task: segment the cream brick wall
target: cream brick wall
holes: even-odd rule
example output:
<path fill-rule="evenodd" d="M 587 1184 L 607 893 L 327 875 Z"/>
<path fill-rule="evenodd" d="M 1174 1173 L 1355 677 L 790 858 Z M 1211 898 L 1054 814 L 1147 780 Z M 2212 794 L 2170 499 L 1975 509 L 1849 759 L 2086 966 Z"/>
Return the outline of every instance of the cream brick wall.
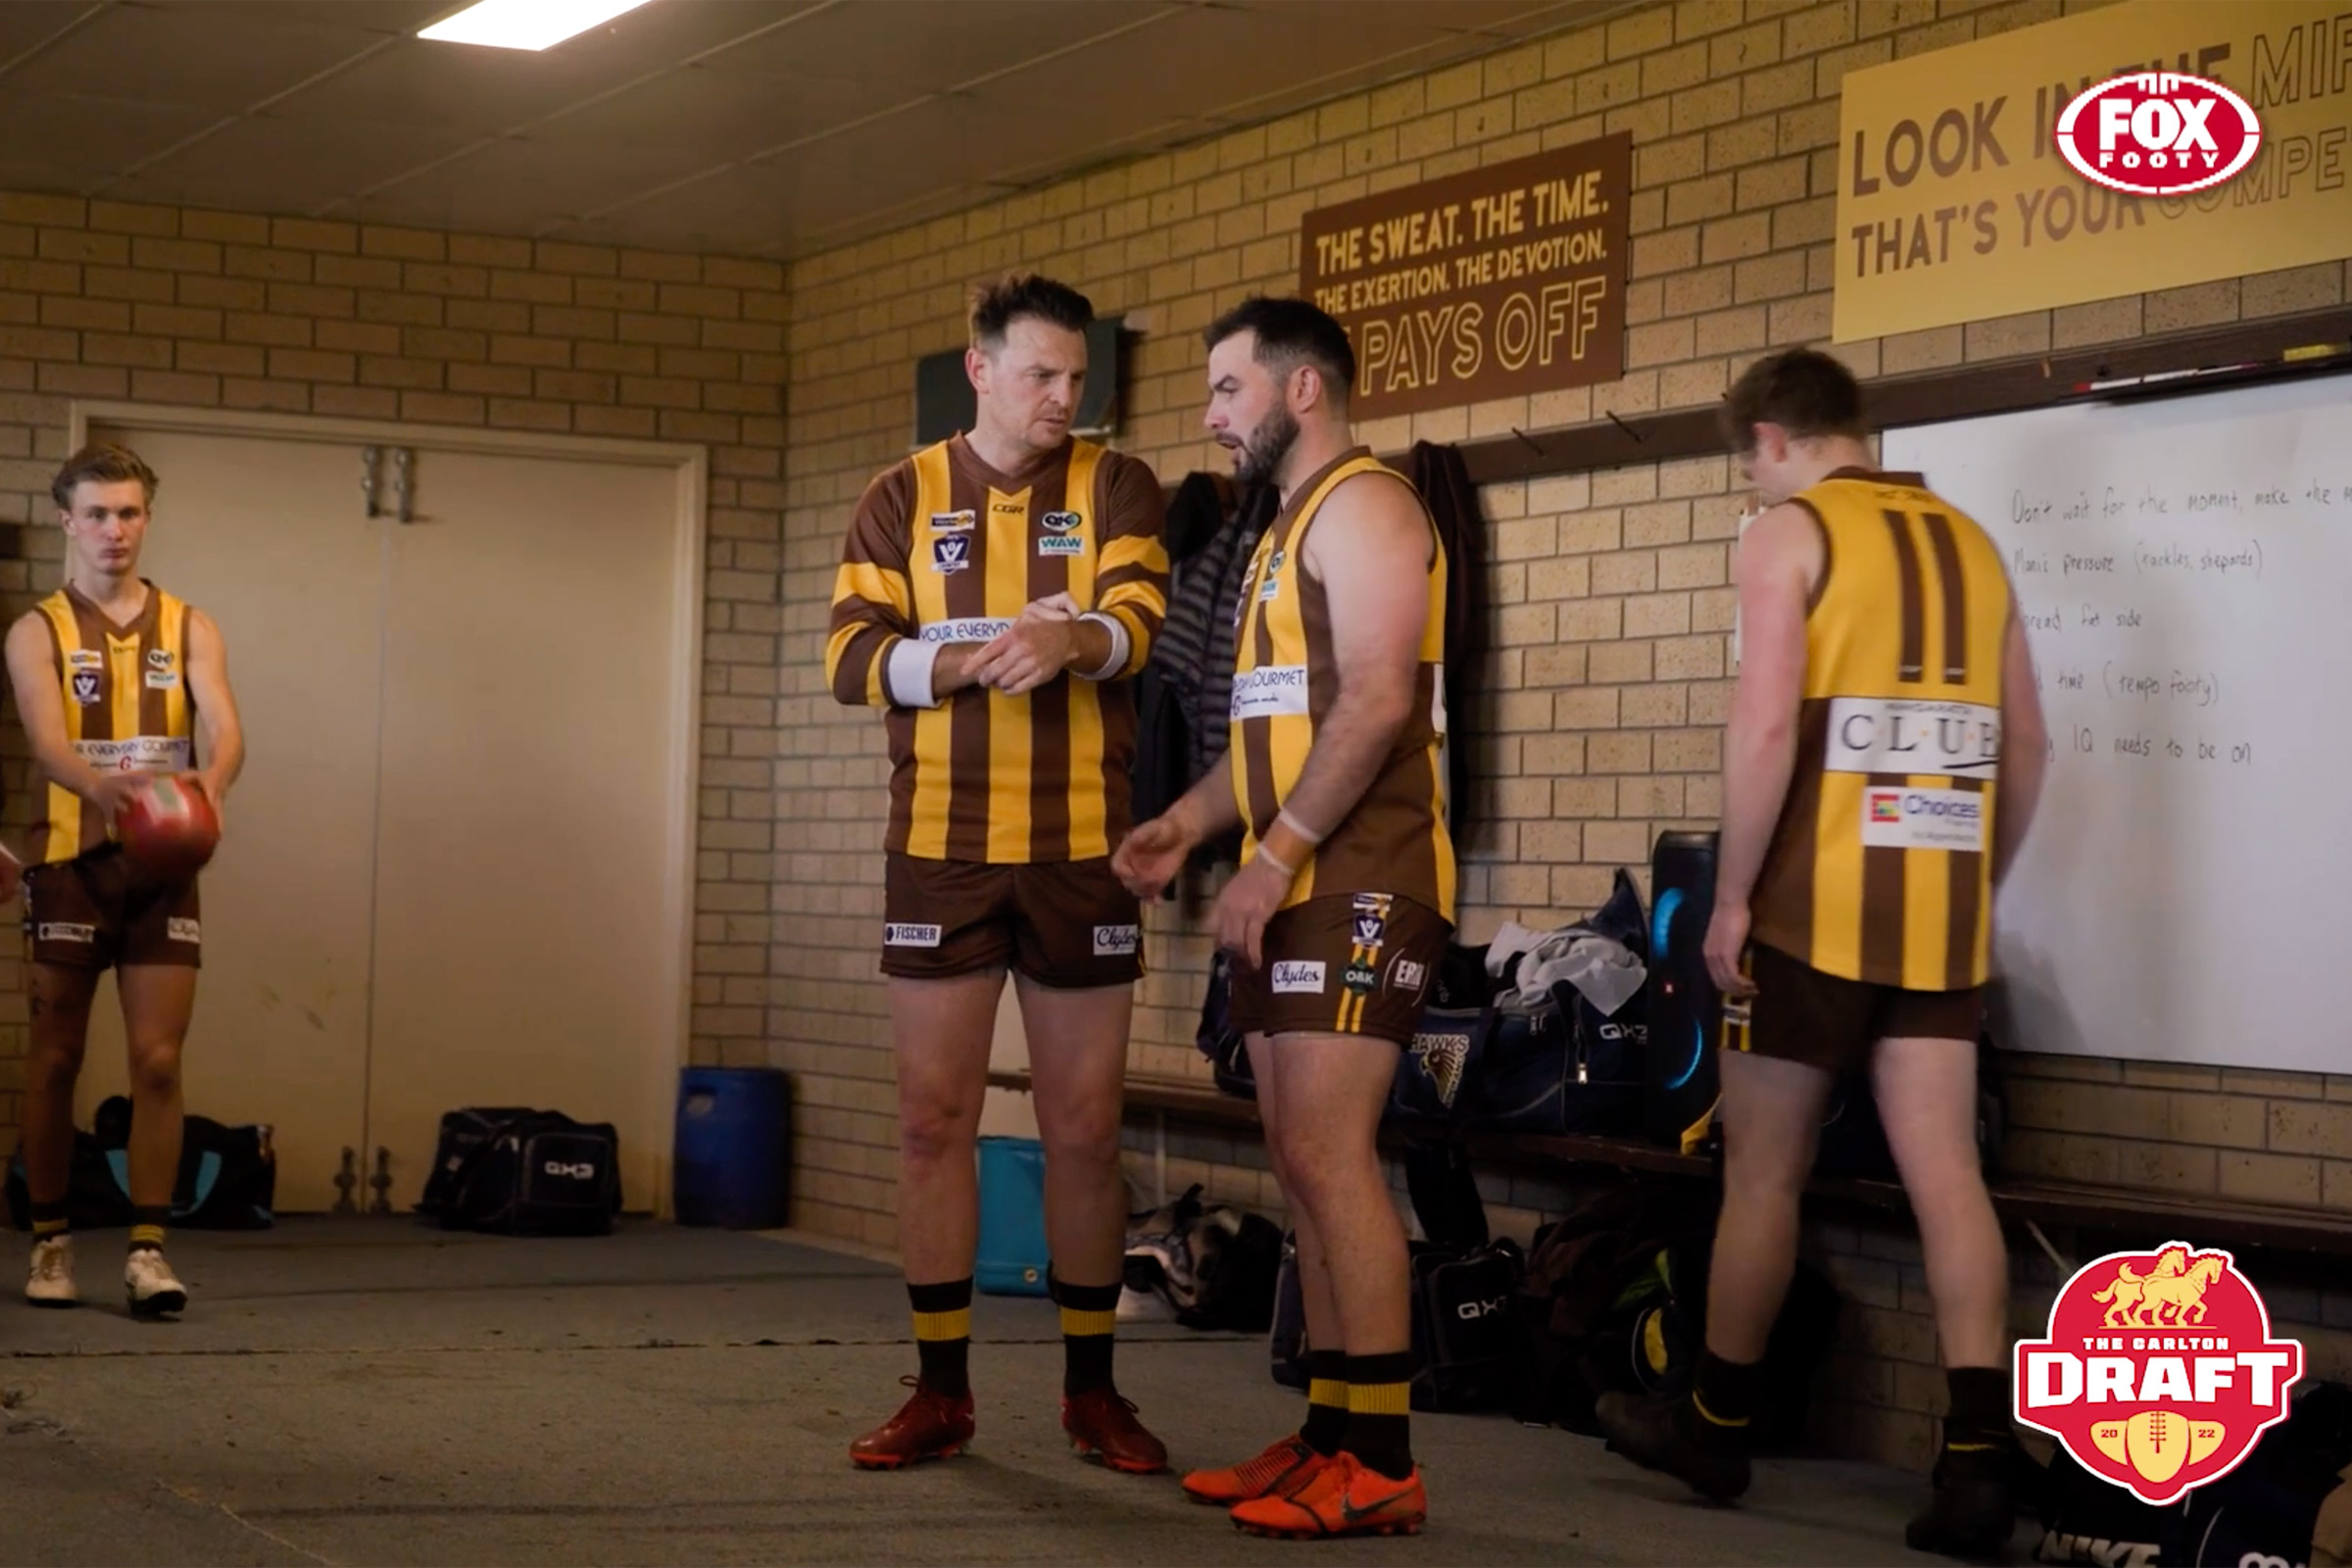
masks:
<path fill-rule="evenodd" d="M 57 584 L 62 551 L 47 484 L 66 452 L 72 402 L 97 399 L 703 443 L 710 466 L 693 1050 L 697 1060 L 763 1060 L 779 662 L 785 302 L 783 269 L 773 264 L 0 193 L 0 521 L 22 547 L 0 559 L 0 608 L 12 617 Z M 0 1145 L 14 1148 L 24 1066 L 24 972 L 15 943 L 0 956 Z M 8 835 L 19 844 L 37 795 L 11 702 L 4 781 Z M 157 526 L 170 526 L 168 474 Z M 193 1107 L 234 1118 L 235 1106 Z"/>
<path fill-rule="evenodd" d="M 799 1221 L 874 1244 L 892 1241 L 893 1096 L 876 958 L 884 767 L 877 718 L 833 705 L 820 672 L 827 597 L 850 507 L 868 477 L 908 446 L 912 360 L 960 343 L 963 288 L 1008 267 L 1052 271 L 1144 326 L 1118 445 L 1152 462 L 1166 482 L 1225 462 L 1200 436 L 1200 326 L 1249 292 L 1295 289 L 1298 220 L 1313 208 L 1623 129 L 1636 134 L 1627 371 L 1618 383 L 1367 423 L 1358 434 L 1379 451 L 1711 404 L 1740 368 L 1765 349 L 1829 337 L 1839 83 L 1845 72 L 2087 9 L 2056 0 L 1683 0 L 816 257 L 792 267 L 782 689 L 770 1041 L 802 1093 Z M 1456 720 L 1479 762 L 1482 825 L 1464 849 L 1463 928 L 1474 939 L 1507 917 L 1542 925 L 1582 913 L 1605 896 L 1616 865 L 1643 866 L 1656 831 L 1713 824 L 1728 680 L 1732 544 L 1742 502 L 1726 460 L 1699 457 L 1487 487 L 1495 637 L 1482 701 Z M 2352 1207 L 2352 1078 L 2030 1058 L 2017 1063 L 2015 1165 L 2051 1174 Z M 2341 303 L 2346 269 L 2335 264 L 1838 347 L 1866 377 L 1982 362 Z M 1905 1237 L 1849 1226 L 1828 1230 L 1823 1255 L 1873 1290 L 1856 1387 L 1874 1391 L 1842 1420 L 1852 1446 L 1917 1456 L 1927 1442 L 1933 1343 Z M 1207 951 L 1195 910 L 1152 909 L 1131 1068 L 1151 1076 L 1203 1076 L 1190 1043 Z M 1273 1199 L 1261 1161 L 1192 1161 L 1255 1201 Z"/>

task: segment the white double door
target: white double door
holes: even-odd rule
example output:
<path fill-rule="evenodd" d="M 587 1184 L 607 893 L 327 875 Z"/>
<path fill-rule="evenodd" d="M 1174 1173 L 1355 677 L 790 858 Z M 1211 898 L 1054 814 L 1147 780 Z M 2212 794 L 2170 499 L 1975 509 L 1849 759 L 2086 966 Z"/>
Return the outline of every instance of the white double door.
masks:
<path fill-rule="evenodd" d="M 683 1056 L 690 910 L 692 733 L 700 569 L 696 472 L 657 451 L 631 461 L 434 448 L 430 431 L 383 432 L 385 506 L 396 447 L 414 452 L 415 521 L 366 515 L 361 440 L 149 427 L 129 417 L 92 432 L 134 447 L 161 478 L 141 572 L 210 614 L 221 629 L 250 755 L 202 890 L 203 973 L 184 1060 L 189 1111 L 273 1127 L 281 1212 L 374 1206 L 380 1195 L 404 1211 L 420 1196 L 442 1112 L 465 1105 L 533 1105 L 618 1126 L 628 1206 L 662 1207 L 676 1070 Z M 126 1071 L 112 983 L 101 994 L 77 1108 L 122 1091 Z"/>

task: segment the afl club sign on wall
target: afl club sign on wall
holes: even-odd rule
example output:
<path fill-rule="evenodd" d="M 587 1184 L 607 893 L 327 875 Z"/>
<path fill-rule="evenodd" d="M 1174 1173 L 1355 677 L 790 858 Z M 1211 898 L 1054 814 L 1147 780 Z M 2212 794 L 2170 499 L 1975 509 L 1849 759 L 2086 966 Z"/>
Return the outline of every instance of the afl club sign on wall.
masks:
<path fill-rule="evenodd" d="M 1612 380 L 1623 372 L 1632 138 L 1618 134 L 1318 210 L 1302 220 L 1299 292 L 1336 318 L 1348 332 L 1359 363 L 1350 412 L 1361 419 Z"/>

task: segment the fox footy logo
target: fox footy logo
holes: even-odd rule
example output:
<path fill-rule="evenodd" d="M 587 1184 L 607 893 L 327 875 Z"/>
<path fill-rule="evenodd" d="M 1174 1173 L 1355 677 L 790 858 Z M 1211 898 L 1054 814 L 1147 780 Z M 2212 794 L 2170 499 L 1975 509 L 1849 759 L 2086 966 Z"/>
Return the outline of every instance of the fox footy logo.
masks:
<path fill-rule="evenodd" d="M 2054 127 L 2057 149 L 2070 166 L 2090 180 L 2132 195 L 2180 196 L 2225 182 L 2245 169 L 2259 152 L 2262 134 L 2255 112 L 2243 97 L 2220 82 L 2187 74 L 2144 72 L 2116 76 L 2082 93 L 2068 104 Z"/>
<path fill-rule="evenodd" d="M 2303 1374 L 2303 1347 L 2295 1340 L 2274 1340 L 2262 1298 L 2225 1250 L 2198 1250 L 2176 1241 L 2153 1252 L 2111 1253 L 2083 1266 L 2060 1291 L 2052 1306 L 2046 1339 L 2019 1342 L 2015 1351 L 2016 1418 L 2056 1438 L 2082 1467 L 2159 1507 L 2230 1472 L 2251 1451 L 2262 1432 L 2287 1414 L 2287 1391 Z"/>

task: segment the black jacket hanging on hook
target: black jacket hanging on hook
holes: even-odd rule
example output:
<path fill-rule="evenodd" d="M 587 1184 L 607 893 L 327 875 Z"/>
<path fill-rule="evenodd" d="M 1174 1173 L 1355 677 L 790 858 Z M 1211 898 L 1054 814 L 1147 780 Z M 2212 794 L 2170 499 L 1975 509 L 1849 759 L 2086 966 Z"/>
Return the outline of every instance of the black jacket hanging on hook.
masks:
<path fill-rule="evenodd" d="M 1448 730 L 1446 749 L 1448 826 L 1458 854 L 1476 826 L 1472 787 L 1474 776 L 1466 727 L 1480 684 L 1487 645 L 1487 597 L 1485 573 L 1485 518 L 1458 449 L 1425 441 L 1416 443 L 1408 458 L 1407 474 L 1432 515 L 1448 561 L 1444 679 Z"/>

